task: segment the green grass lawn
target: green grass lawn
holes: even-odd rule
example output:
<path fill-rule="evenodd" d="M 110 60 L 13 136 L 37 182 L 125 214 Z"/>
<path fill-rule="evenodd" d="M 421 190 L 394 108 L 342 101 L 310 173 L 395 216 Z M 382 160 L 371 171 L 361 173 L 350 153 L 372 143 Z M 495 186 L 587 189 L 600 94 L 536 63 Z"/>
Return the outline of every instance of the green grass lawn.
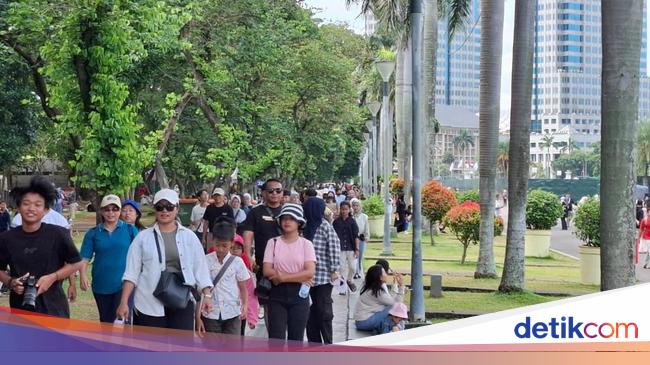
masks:
<path fill-rule="evenodd" d="M 547 297 L 526 292 L 513 294 L 485 293 L 447 292 L 445 292 L 442 298 L 432 298 L 425 296 L 425 307 L 427 311 L 440 312 L 446 312 L 450 311 L 457 312 L 465 312 L 476 313 L 493 312 L 547 302 L 558 299 L 559 298 Z"/>
<path fill-rule="evenodd" d="M 479 245 L 468 246 L 466 262 L 461 265 L 460 260 L 462 253 L 462 246 L 451 234 L 442 234 L 435 237 L 436 245 L 431 247 L 428 235 L 423 238 L 422 245 L 423 265 L 423 271 L 427 274 L 435 273 L 443 275 L 442 286 L 449 286 L 491 289 L 496 290 L 501 279 L 473 279 L 478 254 Z M 526 289 L 531 291 L 561 293 L 571 295 L 580 295 L 599 291 L 598 286 L 584 285 L 580 283 L 580 269 L 578 261 L 556 253 L 552 252 L 548 258 L 526 258 Z M 389 261 L 392 268 L 405 273 L 411 273 L 411 249 L 410 236 L 400 235 L 393 243 L 394 258 L 386 257 Z M 505 236 L 500 236 L 495 238 L 494 252 L 497 269 L 497 275 L 501 276 L 505 253 Z M 367 246 L 364 256 L 373 258 L 364 260 L 365 269 L 373 264 L 380 255 L 382 248 L 382 242 L 372 242 Z M 439 261 L 425 261 L 432 258 Z M 411 278 L 407 276 L 405 281 L 409 282 Z M 425 284 L 428 284 L 428 278 L 425 278 Z"/>

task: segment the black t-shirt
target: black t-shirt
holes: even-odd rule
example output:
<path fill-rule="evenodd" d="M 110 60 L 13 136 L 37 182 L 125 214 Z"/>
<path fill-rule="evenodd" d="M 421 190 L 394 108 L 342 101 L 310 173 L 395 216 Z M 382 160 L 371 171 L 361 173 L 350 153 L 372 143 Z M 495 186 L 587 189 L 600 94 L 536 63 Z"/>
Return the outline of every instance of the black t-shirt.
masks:
<path fill-rule="evenodd" d="M 215 206 L 214 204 L 210 204 L 206 209 L 203 218 L 204 220 L 208 221 L 208 227 L 210 232 L 214 231 L 212 230 L 213 226 L 216 220 L 220 217 L 226 216 L 234 219 L 234 214 L 232 209 L 229 205 L 225 204 L 224 206 L 220 207 Z"/>
<path fill-rule="evenodd" d="M 20 226 L 0 235 L 0 269 L 6 269 L 9 265 L 11 277 L 17 278 L 29 273 L 35 277 L 37 281 L 42 276 L 54 273 L 67 263 L 73 264 L 82 260 L 68 230 L 59 226 L 43 223 L 37 232 L 25 233 Z M 37 297 L 36 302 L 36 312 L 62 317 L 70 318 L 69 307 L 67 298 L 62 288 L 62 279 L 52 285 L 48 291 Z M 23 295 L 19 295 L 12 291 L 10 295 L 10 308 L 22 309 Z"/>
<path fill-rule="evenodd" d="M 276 218 L 281 213 L 281 206 L 274 208 L 267 207 L 266 205 L 260 205 L 253 208 L 242 225 L 242 231 L 253 231 L 254 237 L 255 259 L 258 265 L 262 264 L 267 242 L 271 239 L 281 235 L 281 230 L 277 223 Z"/>

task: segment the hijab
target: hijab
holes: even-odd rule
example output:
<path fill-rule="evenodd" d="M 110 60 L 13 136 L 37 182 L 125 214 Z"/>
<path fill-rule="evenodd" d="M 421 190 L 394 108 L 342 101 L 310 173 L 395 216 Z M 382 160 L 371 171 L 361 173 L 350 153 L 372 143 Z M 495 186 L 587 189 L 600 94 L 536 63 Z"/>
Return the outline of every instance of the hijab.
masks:
<path fill-rule="evenodd" d="M 313 241 L 316 232 L 318 228 L 322 223 L 324 215 L 325 207 L 325 203 L 323 200 L 316 197 L 309 197 L 305 202 L 303 207 L 304 213 L 305 218 L 307 222 L 303 231 L 303 235 L 307 240 Z"/>

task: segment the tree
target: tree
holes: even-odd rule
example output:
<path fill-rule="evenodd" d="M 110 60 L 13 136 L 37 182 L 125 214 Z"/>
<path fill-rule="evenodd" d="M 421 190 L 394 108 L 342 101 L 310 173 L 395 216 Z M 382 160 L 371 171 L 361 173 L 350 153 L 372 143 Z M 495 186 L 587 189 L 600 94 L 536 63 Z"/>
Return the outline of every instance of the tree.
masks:
<path fill-rule="evenodd" d="M 461 129 L 458 134 L 452 139 L 452 143 L 455 149 L 456 148 L 458 152 L 461 157 L 465 157 L 465 152 L 470 146 L 474 147 L 475 142 L 474 141 L 474 137 L 471 132 L 467 129 Z"/>
<path fill-rule="evenodd" d="M 497 149 L 497 166 L 498 168 L 504 176 L 508 176 L 509 156 L 509 142 L 499 142 Z"/>
<path fill-rule="evenodd" d="M 602 170 L 600 192 L 602 210 L 600 218 L 601 258 L 601 290 L 608 290 L 628 286 L 635 284 L 634 244 L 635 237 L 634 200 L 635 172 L 637 121 L 639 94 L 640 51 L 644 0 L 628 0 L 623 2 L 602 2 L 602 59 L 601 114 Z"/>
<path fill-rule="evenodd" d="M 506 252 L 502 276 L 499 288 L 499 292 L 518 292 L 524 290 L 525 284 L 525 248 L 526 212 L 528 185 L 528 175 L 530 159 L 529 147 L 530 143 L 530 129 L 533 70 L 533 63 L 535 28 L 535 17 L 537 1 L 516 2 L 515 9 L 515 23 L 513 47 L 511 116 L 510 135 L 511 145 L 508 152 L 510 167 L 508 174 L 508 213 L 509 221 L 507 229 L 506 246 Z"/>
<path fill-rule="evenodd" d="M 481 217 L 479 257 L 475 274 L 475 278 L 488 277 L 496 277 L 496 269 L 493 250 L 495 202 L 496 189 L 495 185 L 496 173 L 495 169 L 498 137 L 500 85 L 503 34 L 504 0 L 483 0 L 481 4 L 481 41 L 480 64 L 480 98 L 479 125 L 480 129 L 479 144 L 480 155 L 479 166 L 480 180 L 479 192 L 481 197 L 480 208 Z"/>
<path fill-rule="evenodd" d="M 539 144 L 540 149 L 541 148 L 546 148 L 547 152 L 546 156 L 546 160 L 545 167 L 546 165 L 547 178 L 551 178 L 551 157 L 550 148 L 555 146 L 554 145 L 554 136 L 549 134 L 545 134 L 542 138 L 542 140 Z"/>
<path fill-rule="evenodd" d="M 639 126 L 638 134 L 637 139 L 637 157 L 639 172 L 643 177 L 643 184 L 648 187 L 648 179 L 650 163 L 650 121 L 643 121 Z"/>

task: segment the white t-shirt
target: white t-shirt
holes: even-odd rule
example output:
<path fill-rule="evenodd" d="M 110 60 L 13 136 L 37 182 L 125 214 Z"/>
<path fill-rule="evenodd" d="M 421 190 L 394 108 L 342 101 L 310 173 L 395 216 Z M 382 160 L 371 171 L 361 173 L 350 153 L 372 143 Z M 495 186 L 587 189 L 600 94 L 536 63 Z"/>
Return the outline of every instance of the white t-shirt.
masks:
<path fill-rule="evenodd" d="M 191 221 L 194 222 L 194 221 L 199 220 L 200 222 L 198 226 L 199 227 L 196 227 L 195 231 L 202 233 L 203 233 L 205 227 L 204 226 L 202 221 L 205 211 L 207 207 L 202 207 L 201 204 L 197 204 L 192 208 L 191 217 Z"/>
<path fill-rule="evenodd" d="M 250 279 L 250 275 L 243 261 L 240 257 L 236 257 L 233 261 L 219 281 L 213 291 L 213 309 L 206 317 L 211 319 L 220 320 L 225 320 L 233 318 L 241 314 L 241 308 L 240 293 L 238 283 Z M 232 255 L 228 253 L 223 260 L 223 264 L 219 262 L 216 253 L 213 252 L 205 256 L 210 273 L 211 280 L 214 280 L 224 264 Z"/>
<path fill-rule="evenodd" d="M 41 221 L 43 223 L 57 225 L 69 229 L 71 228 L 69 222 L 64 216 L 57 212 L 53 209 L 49 209 L 48 214 L 47 212 Z M 17 227 L 22 225 L 22 218 L 19 212 L 14 217 L 11 223 L 11 228 Z"/>

